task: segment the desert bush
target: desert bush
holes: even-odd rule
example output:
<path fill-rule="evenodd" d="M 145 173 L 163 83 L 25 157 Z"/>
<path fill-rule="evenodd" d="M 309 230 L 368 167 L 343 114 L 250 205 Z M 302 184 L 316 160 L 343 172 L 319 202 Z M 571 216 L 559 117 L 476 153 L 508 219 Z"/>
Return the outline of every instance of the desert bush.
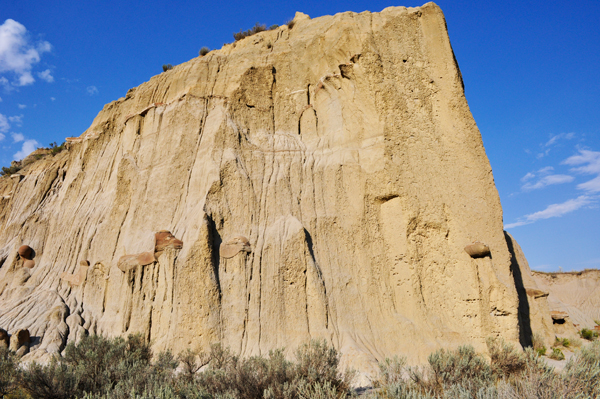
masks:
<path fill-rule="evenodd" d="M 598 333 L 592 330 L 585 328 L 584 328 L 580 330 L 580 334 L 581 338 L 591 341 L 598 337 Z"/>
<path fill-rule="evenodd" d="M 510 344 L 501 339 L 495 338 L 489 338 L 487 341 L 487 345 L 491 360 L 490 364 L 493 372 L 497 377 L 506 378 L 512 377 L 525 371 L 527 364 L 526 360 L 522 352 L 516 350 L 513 345 Z"/>
<path fill-rule="evenodd" d="M 66 399 L 75 397 L 79 381 L 77 377 L 69 366 L 61 362 L 55 358 L 47 365 L 41 365 L 34 362 L 24 369 L 22 373 L 21 383 L 24 388 L 32 399 Z"/>
<path fill-rule="evenodd" d="M 379 387 L 398 384 L 403 382 L 405 372 L 406 362 L 406 358 L 397 356 L 392 357 L 394 358 L 386 358 L 383 362 L 379 362 L 379 378 L 375 382 L 375 386 Z"/>
<path fill-rule="evenodd" d="M 567 348 L 571 345 L 571 341 L 567 338 L 563 338 L 555 337 L 555 341 L 553 345 L 553 347 L 562 347 Z"/>
<path fill-rule="evenodd" d="M 546 353 L 547 349 L 545 345 L 544 344 L 544 340 L 543 338 L 540 334 L 536 333 L 532 335 L 532 344 L 533 348 L 538 355 L 543 357 Z"/>
<path fill-rule="evenodd" d="M 556 348 L 552 348 L 552 353 L 548 357 L 554 360 L 563 360 L 566 358 L 560 349 L 555 347 Z"/>
<path fill-rule="evenodd" d="M 50 154 L 54 156 L 55 155 L 61 152 L 66 149 L 66 144 L 64 141 L 61 145 L 57 145 L 57 143 L 55 142 L 49 144 Z"/>
<path fill-rule="evenodd" d="M 289 20 L 284 24 L 287 25 L 289 29 L 292 29 L 294 27 L 295 23 L 294 19 L 291 19 Z"/>
<path fill-rule="evenodd" d="M 199 52 L 200 57 L 201 56 L 204 56 L 210 52 L 210 49 L 207 47 L 202 47 Z"/>
<path fill-rule="evenodd" d="M 17 356 L 6 348 L 1 347 L 0 350 L 0 397 L 4 397 L 14 391 L 18 388 L 18 384 L 17 384 L 20 372 L 19 367 L 19 360 Z"/>
<path fill-rule="evenodd" d="M 13 165 L 15 166 L 7 167 L 2 167 L 1 172 L 0 170 L 0 175 L 4 176 L 8 175 L 9 176 L 18 172 L 22 167 L 18 165 Z"/>
<path fill-rule="evenodd" d="M 143 391 L 150 373 L 150 361 L 152 357 L 150 346 L 141 335 L 131 335 L 126 339 L 119 337 L 111 339 L 96 335 L 83 336 L 78 344 L 71 343 L 66 347 L 64 358 L 60 361 L 68 366 L 78 381 L 78 392 L 107 393 L 113 390 L 121 390 L 126 386 L 128 390 Z"/>
<path fill-rule="evenodd" d="M 273 26 L 272 24 L 269 28 L 269 30 L 274 30 L 279 28 L 279 25 L 275 24 Z"/>
<path fill-rule="evenodd" d="M 600 397 L 600 342 L 597 341 L 586 348 L 583 348 L 570 359 L 565 367 L 564 374 L 565 385 L 575 387 L 590 397 Z"/>
<path fill-rule="evenodd" d="M 482 356 L 476 353 L 472 346 L 463 346 L 454 351 L 450 351 L 440 350 L 435 352 L 428 357 L 428 361 L 431 372 L 430 379 L 426 384 L 422 384 L 424 388 L 430 388 L 433 392 L 442 393 L 451 386 L 456 385 L 462 385 L 474 394 L 482 387 L 489 384 L 493 378 L 492 369 Z"/>
<path fill-rule="evenodd" d="M 235 41 L 238 41 L 250 36 L 251 36 L 257 33 L 267 30 L 266 25 L 261 24 L 257 22 L 254 27 L 245 31 L 241 30 L 238 32 L 233 34 Z"/>
<path fill-rule="evenodd" d="M 162 68 L 163 70 L 163 72 L 165 72 L 172 69 L 173 68 L 172 64 L 163 64 Z"/>

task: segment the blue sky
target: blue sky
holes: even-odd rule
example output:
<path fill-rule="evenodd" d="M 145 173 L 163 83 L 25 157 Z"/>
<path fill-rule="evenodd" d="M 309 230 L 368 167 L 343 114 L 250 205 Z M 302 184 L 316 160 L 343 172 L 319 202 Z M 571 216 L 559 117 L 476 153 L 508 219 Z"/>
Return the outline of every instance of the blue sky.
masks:
<path fill-rule="evenodd" d="M 447 21 L 451 41 L 464 78 L 467 99 L 481 132 L 503 205 L 505 226 L 521 245 L 532 267 L 538 270 L 575 270 L 600 267 L 600 3 L 596 0 L 571 2 L 481 1 L 439 0 Z M 213 49 L 233 40 L 232 33 L 260 22 L 269 25 L 286 23 L 298 10 L 315 17 L 346 11 L 379 11 L 390 5 L 419 6 L 422 2 L 408 1 L 393 4 L 387 1 L 232 1 L 210 2 L 154 1 L 138 2 L 116 1 L 66 1 L 57 2 L 20 0 L 4 2 L 0 11 L 0 165 L 6 166 L 35 148 L 82 134 L 105 104 L 125 95 L 127 91 L 161 72 L 164 63 L 178 64 L 195 57 L 202 45 Z"/>

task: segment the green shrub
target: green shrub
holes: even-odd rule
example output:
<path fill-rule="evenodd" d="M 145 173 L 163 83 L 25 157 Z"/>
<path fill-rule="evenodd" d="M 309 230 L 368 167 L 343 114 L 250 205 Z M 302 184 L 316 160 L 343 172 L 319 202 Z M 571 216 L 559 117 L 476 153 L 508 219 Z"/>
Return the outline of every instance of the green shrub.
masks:
<path fill-rule="evenodd" d="M 552 352 L 549 357 L 554 360 L 564 360 L 565 358 L 564 354 L 562 352 L 559 348 L 552 348 Z"/>
<path fill-rule="evenodd" d="M 279 25 L 275 24 L 273 26 L 272 24 L 269 28 L 269 30 L 274 30 L 279 28 Z"/>
<path fill-rule="evenodd" d="M 9 176 L 18 172 L 22 167 L 18 165 L 13 165 L 15 166 L 7 167 L 2 167 L 0 174 L 0 175 L 5 176 Z"/>
<path fill-rule="evenodd" d="M 581 338 L 591 341 L 598 337 L 598 333 L 592 330 L 586 328 L 582 328 L 584 329 L 581 329 L 580 334 Z"/>
<path fill-rule="evenodd" d="M 285 25 L 287 25 L 289 29 L 291 29 L 295 26 L 295 22 L 294 19 L 291 19 L 287 21 Z"/>
<path fill-rule="evenodd" d="M 257 33 L 267 30 L 266 25 L 261 24 L 257 22 L 254 27 L 248 30 L 244 31 L 240 30 L 239 32 L 233 34 L 235 41 L 238 41 L 250 36 L 251 36 Z"/>
<path fill-rule="evenodd" d="M 55 142 L 49 144 L 50 154 L 54 156 L 55 155 L 61 152 L 66 149 L 66 142 L 64 142 L 60 145 L 56 145 L 58 144 Z"/>
<path fill-rule="evenodd" d="M 492 371 L 496 376 L 506 378 L 522 373 L 526 368 L 526 360 L 522 352 L 516 350 L 513 345 L 510 344 L 501 339 L 495 338 L 489 338 L 487 341 L 488 350 L 490 355 Z"/>
<path fill-rule="evenodd" d="M 210 52 L 210 49 L 207 47 L 202 47 L 199 52 L 200 57 L 201 56 L 204 56 Z"/>
<path fill-rule="evenodd" d="M 4 397 L 17 389 L 17 382 L 20 376 L 19 367 L 19 359 L 14 353 L 5 348 L 0 348 L 0 397 Z"/>
<path fill-rule="evenodd" d="M 163 72 L 165 72 L 172 69 L 173 68 L 172 64 L 163 64 L 162 68 L 163 70 Z"/>
<path fill-rule="evenodd" d="M 541 347 L 535 350 L 539 357 L 540 356 L 544 356 L 546 354 L 547 350 L 548 349 L 544 346 Z"/>
<path fill-rule="evenodd" d="M 34 362 L 24 369 L 22 375 L 21 383 L 23 387 L 31 397 L 33 399 L 67 399 L 75 397 L 77 392 L 78 380 L 72 369 L 67 365 L 54 358 L 53 358 L 49 365 L 41 365 Z"/>

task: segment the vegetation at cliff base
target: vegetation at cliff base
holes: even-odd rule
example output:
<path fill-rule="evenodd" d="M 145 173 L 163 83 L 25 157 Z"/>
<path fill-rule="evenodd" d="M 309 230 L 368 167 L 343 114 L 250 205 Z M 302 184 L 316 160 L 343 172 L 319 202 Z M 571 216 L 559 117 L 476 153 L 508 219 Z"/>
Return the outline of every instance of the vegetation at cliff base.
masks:
<path fill-rule="evenodd" d="M 323 341 L 312 341 L 295 350 L 294 360 L 287 360 L 283 349 L 271 351 L 267 356 L 238 357 L 219 344 L 215 344 L 206 352 L 187 350 L 175 357 L 169 350 L 153 355 L 149 344 L 139 335 L 131 335 L 126 339 L 95 336 L 82 336 L 78 344 L 70 343 L 61 356 L 54 357 L 48 364 L 24 364 L 9 350 L 0 347 L 0 398 L 48 398 L 61 399 L 76 398 L 99 399 L 103 398 L 160 399 L 188 398 L 205 399 L 339 399 L 358 395 L 350 386 L 356 373 L 340 371 L 340 353 Z M 555 371 L 531 348 L 522 351 L 498 339 L 491 339 L 487 341 L 489 358 L 477 353 L 470 345 L 451 350 L 439 350 L 431 354 L 425 366 L 408 366 L 405 357 L 385 358 L 379 365 L 379 376 L 373 389 L 365 395 L 365 399 L 502 398 L 592 398 L 600 396 L 600 342 L 596 341 L 574 354 L 562 372 Z"/>

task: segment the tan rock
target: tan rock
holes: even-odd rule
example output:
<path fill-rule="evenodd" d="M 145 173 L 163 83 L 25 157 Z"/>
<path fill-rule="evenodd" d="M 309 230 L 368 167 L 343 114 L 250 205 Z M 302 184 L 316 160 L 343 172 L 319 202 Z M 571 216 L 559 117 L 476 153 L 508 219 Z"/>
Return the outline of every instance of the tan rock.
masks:
<path fill-rule="evenodd" d="M 8 349 L 10 345 L 10 339 L 8 334 L 6 330 L 0 328 L 0 348 Z"/>
<path fill-rule="evenodd" d="M 23 267 L 30 269 L 34 268 L 35 266 L 35 261 L 33 260 L 25 260 L 23 263 Z"/>
<path fill-rule="evenodd" d="M 534 278 L 521 248 L 513 237 L 509 233 L 505 232 L 507 244 L 512 257 L 511 264 L 511 268 L 519 299 L 519 319 L 520 341 L 523 346 L 530 346 L 534 335 L 541 340 L 549 347 L 554 343 L 556 331 L 555 332 L 554 322 L 551 317 L 547 291 L 540 289 Z"/>
<path fill-rule="evenodd" d="M 299 16 L 294 27 L 262 32 L 178 66 L 129 91 L 125 97 L 106 105 L 78 140 L 71 140 L 68 150 L 29 165 L 17 189 L 0 208 L 0 254 L 9 254 L 0 270 L 0 325 L 28 326 L 40 337 L 48 331 L 54 348 L 60 341 L 54 331 L 67 331 L 66 341 L 74 342 L 82 330 L 112 336 L 140 332 L 154 343 L 154 350 L 205 347 L 222 341 L 243 357 L 285 346 L 289 352 L 310 338 L 325 338 L 342 352 L 342 363 L 369 374 L 386 355 L 403 354 L 414 363 L 423 362 L 432 350 L 470 343 L 483 352 L 490 334 L 518 344 L 523 325 L 510 251 L 503 231 L 502 210 L 480 134 L 470 113 L 441 10 L 431 2 L 419 8 L 390 7 L 379 13 L 346 13 L 310 19 Z M 17 261 L 12 245 L 17 237 L 44 244 L 36 269 L 22 286 L 12 287 Z M 81 259 L 94 259 L 81 290 L 70 290 L 59 278 Z M 49 327 L 46 315 L 62 303 L 68 307 L 72 328 Z M 463 248 L 478 239 L 493 250 L 493 257 L 470 258 Z M 247 245 L 235 243 L 230 259 L 228 240 L 242 232 L 252 244 L 252 256 L 241 256 Z M 154 253 L 156 260 L 146 265 L 139 255 L 120 256 L 133 251 Z M 34 345 L 30 357 L 49 352 Z M 159 230 L 169 226 L 178 236 Z M 10 190 L 2 179 L 0 193 Z"/>
<path fill-rule="evenodd" d="M 150 252 L 139 253 L 141 254 L 130 255 L 126 255 L 122 257 L 118 260 L 118 266 L 121 271 L 125 272 L 129 270 L 133 269 L 139 266 L 145 266 L 150 264 L 156 261 L 154 253 Z"/>
<path fill-rule="evenodd" d="M 553 312 L 568 313 L 569 319 L 574 325 L 578 325 L 577 329 L 586 328 L 591 329 L 596 325 L 595 320 L 600 320 L 600 270 L 591 269 L 582 271 L 549 273 L 534 271 L 532 276 L 538 287 L 544 291 L 549 293 L 548 300 L 550 308 Z"/>
<path fill-rule="evenodd" d="M 465 251 L 472 257 L 475 258 L 479 258 L 484 257 L 490 255 L 490 250 L 488 246 L 483 243 L 479 242 L 475 242 L 465 247 Z"/>
<path fill-rule="evenodd" d="M 61 279 L 67 282 L 72 286 L 79 286 L 85 282 L 90 263 L 86 260 L 82 260 L 76 270 L 74 274 L 70 274 L 66 272 L 61 274 Z"/>
<path fill-rule="evenodd" d="M 247 238 L 243 236 L 237 236 L 232 238 L 226 242 L 220 245 L 220 256 L 224 258 L 232 258 L 240 252 L 251 253 L 251 246 Z"/>
<path fill-rule="evenodd" d="M 10 350 L 16 353 L 17 355 L 22 356 L 27 353 L 29 349 L 30 339 L 30 334 L 28 329 L 20 329 L 11 335 L 10 342 Z"/>

